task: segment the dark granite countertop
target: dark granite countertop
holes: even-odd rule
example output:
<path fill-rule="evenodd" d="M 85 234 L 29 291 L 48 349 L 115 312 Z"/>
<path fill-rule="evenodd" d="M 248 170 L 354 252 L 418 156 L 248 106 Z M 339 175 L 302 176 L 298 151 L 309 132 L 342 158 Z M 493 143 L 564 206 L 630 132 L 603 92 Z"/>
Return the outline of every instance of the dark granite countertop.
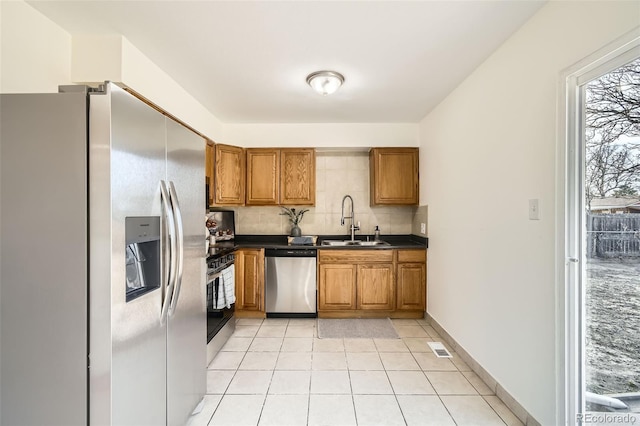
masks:
<path fill-rule="evenodd" d="M 421 237 L 407 234 L 408 235 L 383 235 L 379 238 L 390 245 L 370 246 L 332 246 L 322 245 L 322 240 L 349 240 L 349 235 L 323 235 L 319 236 L 315 245 L 288 245 L 286 235 L 236 235 L 234 241 L 224 241 L 216 244 L 209 249 L 209 256 L 220 256 L 231 252 L 239 248 L 264 248 L 268 249 L 277 248 L 314 248 L 326 250 L 361 250 L 365 249 L 370 250 L 407 249 L 428 248 L 428 238 Z M 373 241 L 373 235 L 357 235 L 356 240 L 366 241 L 368 236 L 369 241 Z"/>

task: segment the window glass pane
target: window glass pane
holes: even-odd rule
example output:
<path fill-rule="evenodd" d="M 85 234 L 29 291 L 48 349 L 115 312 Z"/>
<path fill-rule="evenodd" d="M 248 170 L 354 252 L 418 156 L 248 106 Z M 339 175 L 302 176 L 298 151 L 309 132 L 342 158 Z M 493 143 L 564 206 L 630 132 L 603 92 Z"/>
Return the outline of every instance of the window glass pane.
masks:
<path fill-rule="evenodd" d="M 585 376 L 587 411 L 640 412 L 640 58 L 597 78 L 585 85 L 584 121 L 585 171 L 584 194 L 586 211 L 584 245 L 586 262 L 583 280 L 585 291 Z"/>

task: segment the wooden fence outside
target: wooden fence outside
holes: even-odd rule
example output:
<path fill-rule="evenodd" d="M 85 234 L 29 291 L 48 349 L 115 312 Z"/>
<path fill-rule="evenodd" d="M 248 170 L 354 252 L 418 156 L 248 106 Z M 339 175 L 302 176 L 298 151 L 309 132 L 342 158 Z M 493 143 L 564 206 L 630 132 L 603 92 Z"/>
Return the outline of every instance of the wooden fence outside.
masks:
<path fill-rule="evenodd" d="M 587 257 L 591 258 L 595 257 L 600 258 L 623 257 L 640 257 L 640 214 L 597 214 L 587 213 Z"/>

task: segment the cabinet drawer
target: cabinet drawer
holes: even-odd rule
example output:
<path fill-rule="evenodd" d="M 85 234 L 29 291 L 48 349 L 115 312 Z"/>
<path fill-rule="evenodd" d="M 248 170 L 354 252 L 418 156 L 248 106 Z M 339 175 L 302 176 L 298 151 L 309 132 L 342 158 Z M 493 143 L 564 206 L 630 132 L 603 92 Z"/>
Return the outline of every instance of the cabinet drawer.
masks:
<path fill-rule="evenodd" d="M 422 263 L 426 262 L 426 250 L 422 249 L 411 249 L 407 250 L 397 250 L 397 261 L 403 263 Z"/>
<path fill-rule="evenodd" d="M 391 263 L 393 259 L 393 250 L 363 250 L 359 249 L 347 250 L 335 250 L 331 249 L 326 250 L 318 250 L 318 258 L 320 263 L 335 263 L 382 262 Z"/>

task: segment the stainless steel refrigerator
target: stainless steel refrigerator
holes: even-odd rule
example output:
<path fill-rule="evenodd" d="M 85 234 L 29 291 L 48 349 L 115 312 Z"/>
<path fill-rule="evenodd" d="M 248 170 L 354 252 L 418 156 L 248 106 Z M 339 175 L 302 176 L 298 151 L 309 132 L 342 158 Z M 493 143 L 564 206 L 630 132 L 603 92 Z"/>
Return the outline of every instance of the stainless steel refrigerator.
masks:
<path fill-rule="evenodd" d="M 203 246 L 204 166 L 204 139 L 142 102 L 115 84 L 107 83 L 97 90 L 81 86 L 62 86 L 59 94 L 0 94 L 0 425 L 87 425 L 183 425 L 206 391 L 206 364 L 205 255 Z"/>

